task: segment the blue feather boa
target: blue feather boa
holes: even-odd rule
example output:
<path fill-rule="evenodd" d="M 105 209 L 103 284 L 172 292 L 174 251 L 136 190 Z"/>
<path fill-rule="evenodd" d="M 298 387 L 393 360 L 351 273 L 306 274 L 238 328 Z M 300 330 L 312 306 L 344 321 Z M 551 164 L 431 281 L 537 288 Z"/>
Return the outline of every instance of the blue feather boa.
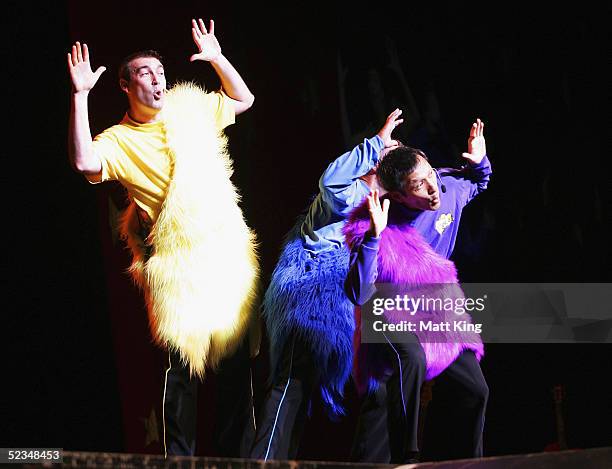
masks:
<path fill-rule="evenodd" d="M 349 250 L 343 247 L 315 254 L 305 251 L 300 231 L 304 219 L 300 219 L 288 234 L 279 260 L 273 272 L 270 284 L 264 296 L 263 312 L 270 340 L 271 369 L 273 374 L 277 372 L 277 366 L 286 340 L 294 333 L 310 346 L 315 365 L 320 371 L 320 385 L 322 398 L 332 416 L 343 415 L 344 411 L 341 402 L 345 385 L 351 373 L 353 352 L 353 334 L 355 329 L 354 308 L 344 293 L 343 286 L 347 274 L 349 261 Z"/>

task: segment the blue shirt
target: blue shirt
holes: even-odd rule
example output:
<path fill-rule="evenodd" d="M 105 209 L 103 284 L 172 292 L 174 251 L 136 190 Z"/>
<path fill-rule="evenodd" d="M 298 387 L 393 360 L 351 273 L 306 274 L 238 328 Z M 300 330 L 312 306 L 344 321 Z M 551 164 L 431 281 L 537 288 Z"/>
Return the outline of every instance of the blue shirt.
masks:
<path fill-rule="evenodd" d="M 319 180 L 319 192 L 310 206 L 301 230 L 305 249 L 315 254 L 344 246 L 344 237 L 342 230 L 346 217 L 370 193 L 370 188 L 360 177 L 368 173 L 379 161 L 380 151 L 384 148 L 384 144 L 380 137 L 376 136 L 369 139 L 365 139 L 363 143 L 339 157 L 329 165 Z"/>

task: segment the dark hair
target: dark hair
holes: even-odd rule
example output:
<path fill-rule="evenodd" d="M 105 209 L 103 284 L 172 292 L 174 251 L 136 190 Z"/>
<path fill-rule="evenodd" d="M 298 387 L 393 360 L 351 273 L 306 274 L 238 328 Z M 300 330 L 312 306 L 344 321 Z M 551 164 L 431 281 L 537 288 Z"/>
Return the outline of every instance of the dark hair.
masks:
<path fill-rule="evenodd" d="M 425 153 L 418 149 L 406 146 L 400 146 L 387 154 L 380 163 L 376 171 L 378 179 L 383 188 L 389 192 L 403 192 L 404 190 L 406 176 L 415 170 L 420 157 L 427 160 Z"/>
<path fill-rule="evenodd" d="M 119 79 L 123 79 L 129 82 L 131 78 L 131 71 L 128 66 L 131 61 L 138 58 L 148 57 L 152 57 L 157 59 L 163 63 L 161 54 L 154 50 L 143 50 L 141 51 L 135 52 L 125 57 L 120 64 L 118 73 Z"/>

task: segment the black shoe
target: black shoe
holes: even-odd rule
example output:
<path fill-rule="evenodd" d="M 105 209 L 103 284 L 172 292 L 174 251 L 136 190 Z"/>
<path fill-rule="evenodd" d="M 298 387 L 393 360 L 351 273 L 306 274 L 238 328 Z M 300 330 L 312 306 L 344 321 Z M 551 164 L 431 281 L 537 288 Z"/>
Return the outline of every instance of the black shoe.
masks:
<path fill-rule="evenodd" d="M 419 458 L 419 452 L 413 451 L 411 451 L 407 453 L 404 463 L 409 464 L 417 464 L 421 462 Z"/>

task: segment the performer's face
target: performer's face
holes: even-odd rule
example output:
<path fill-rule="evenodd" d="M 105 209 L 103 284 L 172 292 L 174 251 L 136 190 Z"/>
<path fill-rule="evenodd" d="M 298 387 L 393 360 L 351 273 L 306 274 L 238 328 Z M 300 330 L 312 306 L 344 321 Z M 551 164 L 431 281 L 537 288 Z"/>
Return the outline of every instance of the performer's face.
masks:
<path fill-rule="evenodd" d="M 122 81 L 122 89 L 127 93 L 129 102 L 131 107 L 145 107 L 154 110 L 160 110 L 163 106 L 166 87 L 166 82 L 163 65 L 157 58 L 151 57 L 142 57 L 132 60 L 128 65 L 131 78 L 129 82 Z"/>
<path fill-rule="evenodd" d="M 405 181 L 405 188 L 403 192 L 399 192 L 393 193 L 392 198 L 410 208 L 420 210 L 435 210 L 439 209 L 441 204 L 439 190 L 435 171 L 428 162 L 423 158 L 419 157 L 419 161 L 414 171 L 406 176 Z"/>

